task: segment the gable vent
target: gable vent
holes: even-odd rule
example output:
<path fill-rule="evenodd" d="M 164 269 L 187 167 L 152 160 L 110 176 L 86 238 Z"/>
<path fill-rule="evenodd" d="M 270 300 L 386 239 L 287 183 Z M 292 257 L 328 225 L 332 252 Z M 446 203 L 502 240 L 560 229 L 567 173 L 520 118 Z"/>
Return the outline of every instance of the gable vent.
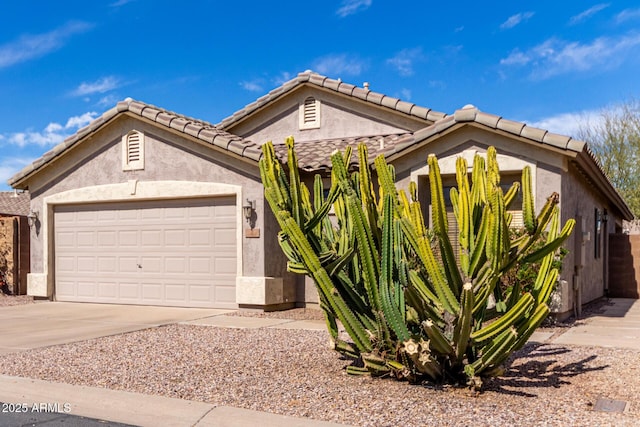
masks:
<path fill-rule="evenodd" d="M 302 129 L 314 129 L 320 127 L 320 101 L 312 97 L 307 97 L 300 106 L 299 111 L 299 127 L 302 131 Z"/>
<path fill-rule="evenodd" d="M 123 170 L 139 170 L 144 169 L 144 133 L 134 130 L 123 136 L 122 143 L 122 148 Z"/>
<path fill-rule="evenodd" d="M 127 162 L 130 163 L 139 161 L 141 157 L 140 148 L 141 139 L 139 133 L 129 134 L 127 140 L 127 155 L 128 157 Z"/>

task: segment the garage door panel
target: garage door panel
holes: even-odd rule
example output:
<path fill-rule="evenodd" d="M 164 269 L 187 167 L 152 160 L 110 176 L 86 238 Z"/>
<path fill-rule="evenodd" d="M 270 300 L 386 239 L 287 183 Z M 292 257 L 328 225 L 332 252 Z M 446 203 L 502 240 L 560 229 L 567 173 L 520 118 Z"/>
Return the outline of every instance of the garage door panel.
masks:
<path fill-rule="evenodd" d="M 77 288 L 78 296 L 83 297 L 93 297 L 97 295 L 97 290 L 96 283 L 92 281 L 78 281 Z"/>
<path fill-rule="evenodd" d="M 185 257 L 166 257 L 165 260 L 165 273 L 173 273 L 186 274 L 187 272 L 186 265 L 186 261 Z"/>
<path fill-rule="evenodd" d="M 105 240 L 103 240 L 105 245 L 110 245 L 122 247 L 136 247 L 139 245 L 138 236 L 139 231 L 135 230 L 124 230 L 116 233 L 114 232 L 105 232 Z M 107 235 L 111 238 L 107 239 Z M 115 224 L 112 226 L 116 226 Z"/>
<path fill-rule="evenodd" d="M 113 300 L 117 299 L 118 295 L 118 287 L 116 283 L 110 283 L 100 282 L 98 285 L 98 296 L 102 298 L 108 298 Z"/>
<path fill-rule="evenodd" d="M 124 203 L 57 207 L 54 215 L 56 262 L 56 295 L 59 300 L 181 306 L 235 308 L 236 246 L 236 210 L 234 197 L 196 200 Z"/>
<path fill-rule="evenodd" d="M 81 273 L 86 272 L 92 273 L 96 272 L 96 258 L 92 256 L 77 256 L 77 271 Z"/>
<path fill-rule="evenodd" d="M 56 240 L 59 247 L 75 248 L 76 244 L 75 238 L 76 234 L 72 232 L 60 232 L 56 233 Z"/>
<path fill-rule="evenodd" d="M 131 301 L 138 302 L 140 298 L 140 287 L 139 283 L 135 283 L 119 282 L 117 285 L 119 293 L 118 298 L 124 301 Z"/>

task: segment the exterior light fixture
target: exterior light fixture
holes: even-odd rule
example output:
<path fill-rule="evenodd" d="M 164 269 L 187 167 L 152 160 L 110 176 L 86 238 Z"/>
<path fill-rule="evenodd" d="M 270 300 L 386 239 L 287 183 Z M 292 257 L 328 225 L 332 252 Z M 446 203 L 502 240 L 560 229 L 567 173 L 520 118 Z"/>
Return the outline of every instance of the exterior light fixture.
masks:
<path fill-rule="evenodd" d="M 27 216 L 27 221 L 30 228 L 34 226 L 38 220 L 38 212 L 31 209 L 28 215 Z"/>
<path fill-rule="evenodd" d="M 248 198 L 243 206 L 243 214 L 248 224 L 249 222 L 250 224 L 253 213 L 255 210 L 255 200 L 250 200 Z"/>

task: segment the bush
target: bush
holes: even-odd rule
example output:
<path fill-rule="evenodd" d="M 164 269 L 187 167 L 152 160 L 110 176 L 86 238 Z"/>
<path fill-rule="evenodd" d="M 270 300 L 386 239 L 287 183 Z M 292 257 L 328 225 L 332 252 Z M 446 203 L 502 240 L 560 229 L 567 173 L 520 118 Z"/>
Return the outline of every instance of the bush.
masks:
<path fill-rule="evenodd" d="M 503 195 L 494 147 L 488 149 L 486 162 L 479 154 L 475 157 L 470 181 L 465 160 L 459 157 L 457 164 L 457 185 L 450 194 L 459 231 L 459 251 L 456 257 L 448 235 L 443 190 L 437 159 L 433 156 L 428 157 L 433 229 L 425 227 L 415 183 L 409 186 L 409 196 L 395 187 L 394 169 L 380 155 L 370 167 L 365 145 L 358 146 L 360 170 L 349 174 L 346 165 L 350 164 L 351 149 L 332 155 L 331 187 L 326 197 L 320 176 L 315 179 L 312 202 L 309 190 L 300 180 L 293 138 L 288 138 L 288 170 L 276 159 L 272 143 L 263 144 L 264 155 L 260 167 L 266 198 L 281 228 L 279 242 L 288 259 L 288 270 L 313 277 L 335 350 L 356 360 L 346 370 L 352 374 L 387 375 L 411 381 L 466 382 L 473 388 L 481 388 L 482 378 L 499 374 L 503 363 L 512 352 L 522 347 L 549 312 L 547 302 L 558 276 L 558 270 L 552 266 L 556 252 L 571 232 L 575 223 L 572 219 L 559 231 L 558 195 L 554 193 L 535 217 L 529 169 L 525 168 L 522 175 L 522 205 L 525 231 L 520 237 L 510 229 L 511 216 L 506 212 L 521 187 L 517 182 Z M 534 284 L 525 288 L 518 282 L 508 290 L 499 285 L 500 278 L 518 266 L 526 266 L 540 263 Z M 338 321 L 344 326 L 352 342 L 343 341 L 338 334 Z M 546 230 L 548 235 L 539 249 L 534 247 Z M 374 191 L 372 176 L 377 175 L 379 191 Z M 332 222 L 328 215 L 332 206 L 337 220 Z M 437 249 L 431 248 L 434 235 Z"/>

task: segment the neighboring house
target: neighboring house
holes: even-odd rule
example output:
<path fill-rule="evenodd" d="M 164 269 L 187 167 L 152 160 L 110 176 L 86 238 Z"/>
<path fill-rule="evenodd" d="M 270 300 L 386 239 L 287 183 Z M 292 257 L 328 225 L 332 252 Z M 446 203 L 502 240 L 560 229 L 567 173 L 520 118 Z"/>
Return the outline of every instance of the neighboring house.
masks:
<path fill-rule="evenodd" d="M 382 152 L 395 167 L 398 182 L 403 188 L 414 179 L 427 213 L 429 205 L 427 155 L 437 154 L 446 186 L 455 174 L 455 158 L 460 155 L 470 158 L 493 144 L 497 149 L 505 183 L 517 179 L 525 164 L 531 167 L 537 208 L 554 191 L 560 194 L 562 220 L 579 217 L 577 229 L 566 245 L 573 251 L 565 258 L 561 301 L 555 310 L 560 314 L 571 312 L 575 297 L 583 304 L 603 296 L 607 285 L 607 235 L 621 230 L 622 220 L 633 216 L 602 171 L 585 143 L 482 112 L 470 105 L 448 115 L 311 72 L 304 72 L 216 125 L 186 117 L 127 98 L 10 179 L 9 184 L 18 189 L 29 189 L 32 209 L 38 214 L 39 226 L 32 229 L 31 272 L 28 289 L 32 295 L 71 301 L 229 308 L 244 307 L 279 309 L 318 302 L 314 287 L 303 278 L 286 272 L 286 263 L 277 243 L 278 226 L 265 202 L 257 163 L 261 156 L 260 145 L 268 140 L 280 145 L 289 134 L 295 136 L 303 175 L 310 179 L 316 173 L 327 174 L 331 151 L 364 142 L 368 145 L 371 159 Z M 571 291 L 574 280 L 579 292 Z M 245 221 L 243 206 L 250 217 Z"/>
<path fill-rule="evenodd" d="M 14 192 L 0 192 L 0 292 L 15 294 L 26 294 L 27 288 L 27 276 L 29 272 L 30 256 L 30 250 L 29 239 L 30 235 L 28 221 L 30 198 L 27 192 L 12 191 Z"/>

